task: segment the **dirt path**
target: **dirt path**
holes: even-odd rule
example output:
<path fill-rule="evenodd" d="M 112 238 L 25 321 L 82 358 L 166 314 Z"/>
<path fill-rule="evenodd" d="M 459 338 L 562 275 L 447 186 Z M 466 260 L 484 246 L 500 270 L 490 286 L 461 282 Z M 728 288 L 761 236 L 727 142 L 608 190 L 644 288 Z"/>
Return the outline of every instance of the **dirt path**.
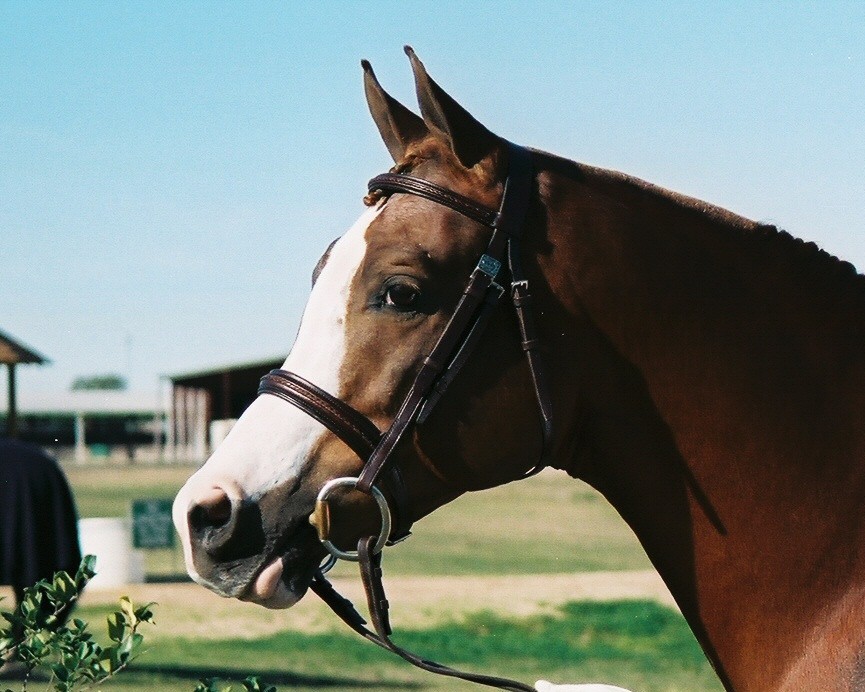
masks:
<path fill-rule="evenodd" d="M 607 600 L 637 598 L 649 598 L 674 607 L 671 595 L 654 571 L 631 572 L 596 572 L 575 574 L 441 577 L 390 577 L 386 582 L 395 628 L 422 627 L 448 620 L 459 619 L 463 614 L 488 609 L 504 615 L 526 615 L 541 612 L 553 612 L 559 604 L 572 600 Z M 311 593 L 292 609 L 285 611 L 271 611 L 256 606 L 218 597 L 198 585 L 186 584 L 140 584 L 120 589 L 92 590 L 84 595 L 82 602 L 84 606 L 113 605 L 121 595 L 129 595 L 135 603 L 157 602 L 156 615 L 157 626 L 148 637 L 183 636 L 198 638 L 224 638 L 229 631 L 234 636 L 253 638 L 288 629 L 311 631 L 340 630 L 345 626 Z M 359 579 L 337 576 L 333 581 L 338 590 L 357 604 L 364 602 Z"/>

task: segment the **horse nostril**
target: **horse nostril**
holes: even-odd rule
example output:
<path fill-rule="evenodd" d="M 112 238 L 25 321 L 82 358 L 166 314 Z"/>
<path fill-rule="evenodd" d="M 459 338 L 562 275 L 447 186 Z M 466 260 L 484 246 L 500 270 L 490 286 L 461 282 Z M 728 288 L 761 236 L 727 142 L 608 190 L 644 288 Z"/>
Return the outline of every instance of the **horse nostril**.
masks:
<path fill-rule="evenodd" d="M 223 488 L 215 487 L 193 499 L 187 515 L 191 550 L 201 559 L 215 560 L 221 562 L 240 559 L 261 551 L 264 545 L 264 535 L 260 511 L 257 504 L 241 497 L 232 499 Z"/>
<path fill-rule="evenodd" d="M 198 499 L 189 512 L 189 521 L 192 529 L 199 532 L 208 528 L 215 529 L 223 526 L 229 522 L 232 516 L 232 504 L 227 494 L 220 488 L 214 488 Z"/>

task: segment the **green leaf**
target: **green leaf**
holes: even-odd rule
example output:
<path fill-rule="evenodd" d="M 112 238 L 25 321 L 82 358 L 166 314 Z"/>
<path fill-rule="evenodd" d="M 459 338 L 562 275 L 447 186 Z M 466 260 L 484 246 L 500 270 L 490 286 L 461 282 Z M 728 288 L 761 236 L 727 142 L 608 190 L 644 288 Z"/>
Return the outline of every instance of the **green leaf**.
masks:
<path fill-rule="evenodd" d="M 120 598 L 120 603 L 121 609 L 125 616 L 127 621 L 131 627 L 135 627 L 137 623 L 137 619 L 133 605 L 131 601 L 128 597 L 125 596 Z"/>
<path fill-rule="evenodd" d="M 124 615 L 119 612 L 114 612 L 107 617 L 107 630 L 109 638 L 113 641 L 120 642 L 123 638 L 126 627 L 126 623 Z"/>
<path fill-rule="evenodd" d="M 44 646 L 46 646 L 52 642 L 55 639 L 56 635 L 52 630 L 41 629 L 34 637 L 35 641 L 37 641 Z"/>
<path fill-rule="evenodd" d="M 103 650 L 102 654 L 99 658 L 98 663 L 98 667 L 106 674 L 110 674 L 113 670 L 113 651 L 107 649 Z"/>
<path fill-rule="evenodd" d="M 78 596 L 78 589 L 74 580 L 65 571 L 61 571 L 54 574 L 53 587 L 58 599 L 64 604 L 68 603 Z"/>
<path fill-rule="evenodd" d="M 124 660 L 140 645 L 143 639 L 142 635 L 136 633 L 129 637 L 127 637 L 116 647 L 118 654 L 124 657 Z"/>
<path fill-rule="evenodd" d="M 141 622 L 153 622 L 152 602 L 138 608 L 125 596 L 118 601 L 120 609 L 107 617 L 107 633 L 114 645 L 104 648 L 95 641 L 85 620 L 76 618 L 61 627 L 57 613 L 77 600 L 81 589 L 94 574 L 95 557 L 87 556 L 82 562 L 74 579 L 64 572 L 58 572 L 49 580 L 42 580 L 26 590 L 21 602 L 12 614 L 0 610 L 1 622 L 9 622 L 9 627 L 0 630 L 0 653 L 5 653 L 17 646 L 16 657 L 26 666 L 28 677 L 37 666 L 46 665 L 53 674 L 48 687 L 56 692 L 70 692 L 98 684 L 114 675 L 127 664 L 142 647 L 145 638 L 135 630 Z M 12 636 L 13 629 L 22 631 L 22 636 Z M 209 692 L 222 692 L 218 686 Z"/>
<path fill-rule="evenodd" d="M 95 568 L 96 562 L 96 556 L 91 554 L 83 557 L 75 577 L 75 582 L 78 588 L 81 589 L 95 576 L 96 572 Z"/>
<path fill-rule="evenodd" d="M 51 665 L 51 669 L 56 678 L 63 683 L 69 679 L 69 670 L 63 665 L 58 663 Z"/>
<path fill-rule="evenodd" d="M 158 604 L 151 602 L 134 610 L 135 618 L 140 622 L 144 622 L 153 623 L 153 614 L 152 607 Z"/>

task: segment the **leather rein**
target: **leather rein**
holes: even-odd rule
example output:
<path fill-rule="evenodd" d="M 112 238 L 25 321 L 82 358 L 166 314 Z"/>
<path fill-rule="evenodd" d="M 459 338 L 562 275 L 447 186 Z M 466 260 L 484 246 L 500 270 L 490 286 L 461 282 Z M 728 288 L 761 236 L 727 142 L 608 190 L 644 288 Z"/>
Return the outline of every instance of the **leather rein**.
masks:
<path fill-rule="evenodd" d="M 398 542 L 410 535 L 411 517 L 407 493 L 396 464 L 392 462 L 394 450 L 412 425 L 423 423 L 473 351 L 505 289 L 497 280 L 505 263 L 510 277 L 510 293 L 519 326 L 522 347 L 526 355 L 540 415 L 542 442 L 540 460 L 525 476 L 534 474 L 545 466 L 551 450 L 553 417 L 547 377 L 531 308 L 532 299 L 520 260 L 519 243 L 534 181 L 530 151 L 508 142 L 508 174 L 499 210 L 485 207 L 464 196 L 420 178 L 400 173 L 388 173 L 373 177 L 368 186 L 370 192 L 388 195 L 399 193 L 411 194 L 439 203 L 493 230 L 487 248 L 470 275 L 466 288 L 432 350 L 424 360 L 392 424 L 382 433 L 366 415 L 292 372 L 276 369 L 262 377 L 258 393 L 273 395 L 291 403 L 324 425 L 354 451 L 364 464 L 359 477 L 331 479 L 320 491 L 311 523 L 316 526 L 320 540 L 333 557 L 327 565 L 316 572 L 309 586 L 345 623 L 367 639 L 424 670 L 506 690 L 533 692 L 535 688 L 510 679 L 459 671 L 419 657 L 393 643 L 381 570 L 381 552 L 384 545 Z M 383 519 L 380 535 L 360 538 L 357 551 L 341 551 L 329 541 L 330 517 L 327 498 L 336 487 L 351 487 L 374 497 Z M 349 601 L 338 594 L 323 575 L 338 557 L 359 562 L 374 632 L 365 627 L 366 622 Z M 376 485 L 380 480 L 392 499 L 390 504 Z"/>

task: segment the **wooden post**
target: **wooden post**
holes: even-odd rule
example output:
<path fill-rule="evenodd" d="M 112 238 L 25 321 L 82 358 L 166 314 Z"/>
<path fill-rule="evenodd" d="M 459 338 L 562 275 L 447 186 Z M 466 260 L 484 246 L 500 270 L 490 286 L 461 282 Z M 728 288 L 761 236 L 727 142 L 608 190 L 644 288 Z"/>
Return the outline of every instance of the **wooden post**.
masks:
<path fill-rule="evenodd" d="M 196 392 L 192 387 L 184 387 L 184 435 L 185 457 L 187 461 L 194 459 L 194 436 L 196 416 L 196 405 L 197 401 Z"/>
<path fill-rule="evenodd" d="M 6 431 L 7 437 L 14 438 L 17 436 L 17 413 L 16 392 L 15 363 L 7 363 L 8 377 L 8 409 Z"/>

